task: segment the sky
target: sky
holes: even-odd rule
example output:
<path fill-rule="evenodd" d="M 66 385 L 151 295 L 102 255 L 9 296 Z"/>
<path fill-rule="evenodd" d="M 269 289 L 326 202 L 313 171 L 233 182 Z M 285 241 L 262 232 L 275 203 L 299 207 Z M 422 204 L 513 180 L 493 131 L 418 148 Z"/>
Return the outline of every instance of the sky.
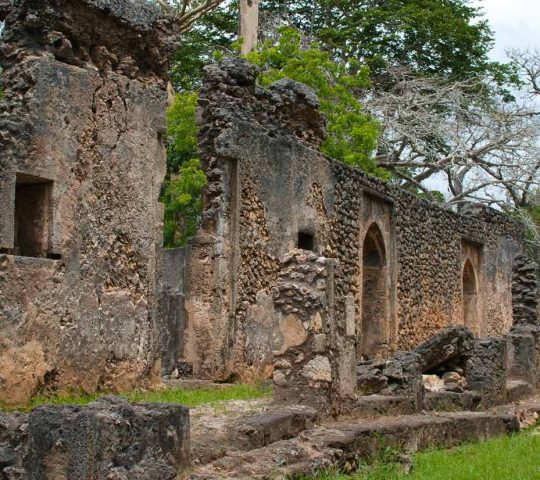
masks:
<path fill-rule="evenodd" d="M 540 49 L 540 0 L 475 0 L 471 3 L 482 8 L 491 26 L 495 33 L 496 44 L 494 50 L 490 53 L 494 60 L 504 60 L 504 50 L 509 47 L 526 48 L 536 48 Z"/>

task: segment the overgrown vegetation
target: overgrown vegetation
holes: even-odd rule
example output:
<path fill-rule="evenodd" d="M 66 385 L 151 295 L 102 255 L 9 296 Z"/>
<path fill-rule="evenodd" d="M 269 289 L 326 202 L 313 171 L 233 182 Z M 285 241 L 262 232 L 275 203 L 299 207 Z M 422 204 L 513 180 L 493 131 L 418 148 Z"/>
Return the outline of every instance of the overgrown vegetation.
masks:
<path fill-rule="evenodd" d="M 300 33 L 291 28 L 279 29 L 276 38 L 267 40 L 257 52 L 248 55 L 247 60 L 263 69 L 257 81 L 264 87 L 281 78 L 289 78 L 306 84 L 315 90 L 321 103 L 321 109 L 328 121 L 327 129 L 329 134 L 321 149 L 330 156 L 351 165 L 355 165 L 372 174 L 384 178 L 389 178 L 386 171 L 376 166 L 372 155 L 378 134 L 377 122 L 365 113 L 357 97 L 358 92 L 369 87 L 369 71 L 358 64 L 353 74 L 345 64 L 333 61 L 316 43 L 302 46 Z M 164 244 L 169 248 L 183 245 L 195 232 L 201 207 L 201 192 L 207 183 L 197 155 L 197 130 L 195 115 L 197 91 L 185 91 L 175 95 L 174 105 L 168 110 L 168 176 L 164 186 L 162 199 L 165 205 Z"/>
<path fill-rule="evenodd" d="M 263 69 L 258 80 L 263 87 L 283 78 L 288 78 L 306 84 L 314 90 L 321 102 L 321 110 L 328 122 L 327 128 L 328 136 L 321 148 L 324 153 L 347 164 L 357 166 L 374 175 L 388 178 L 387 172 L 377 167 L 372 154 L 375 148 L 378 133 L 377 122 L 365 112 L 358 98 L 359 91 L 369 88 L 369 70 L 353 60 L 347 64 L 330 59 L 330 54 L 315 43 L 302 47 L 300 33 L 293 28 L 280 28 L 276 39 L 268 39 L 259 50 L 248 55 L 247 60 Z"/>
<path fill-rule="evenodd" d="M 271 387 L 261 385 L 241 384 L 230 385 L 211 388 L 195 388 L 191 389 L 173 388 L 155 391 L 132 391 L 115 394 L 133 403 L 177 403 L 190 407 L 194 407 L 204 404 L 211 404 L 222 401 L 233 400 L 245 400 L 263 398 L 271 396 Z M 14 408 L 9 408 L 0 404 L 0 411 L 18 411 L 27 412 L 38 406 L 45 405 L 85 405 L 103 396 L 112 394 L 103 393 L 89 394 L 76 393 L 56 396 L 37 395 L 26 405 Z"/>
<path fill-rule="evenodd" d="M 476 444 L 470 444 L 447 450 L 437 450 L 418 453 L 413 456 L 413 468 L 411 474 L 405 474 L 399 464 L 384 462 L 377 462 L 370 465 L 363 465 L 357 473 L 349 475 L 342 474 L 335 472 L 325 472 L 314 478 L 318 480 L 486 480 L 531 480 L 540 478 L 540 465 L 538 452 L 540 448 L 540 437 L 538 430 L 534 430 L 511 436 L 506 436 Z"/>

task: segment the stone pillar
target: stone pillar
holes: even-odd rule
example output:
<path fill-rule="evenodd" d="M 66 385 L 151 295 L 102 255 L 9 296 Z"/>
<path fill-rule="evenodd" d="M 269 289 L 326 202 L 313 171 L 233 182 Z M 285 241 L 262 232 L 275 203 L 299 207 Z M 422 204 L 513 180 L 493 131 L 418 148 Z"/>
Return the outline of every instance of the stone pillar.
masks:
<path fill-rule="evenodd" d="M 281 269 L 277 285 L 273 290 L 274 307 L 277 315 L 278 327 L 274 336 L 274 395 L 277 400 L 293 403 L 310 404 L 325 413 L 330 407 L 330 398 L 334 380 L 330 339 L 334 311 L 332 274 L 334 261 L 307 251 L 295 250 L 281 260 Z"/>
<path fill-rule="evenodd" d="M 507 336 L 508 370 L 508 378 L 514 380 L 521 380 L 527 382 L 534 388 L 538 388 L 540 384 L 539 371 L 540 373 L 540 328 L 534 325 L 520 324 L 514 326 Z"/>
<path fill-rule="evenodd" d="M 184 335 L 186 318 L 185 309 L 184 284 L 185 267 L 186 247 L 170 249 L 164 251 L 163 262 L 163 287 L 161 299 L 161 369 L 163 375 L 170 375 L 177 367 L 177 363 L 183 352 Z"/>
<path fill-rule="evenodd" d="M 513 325 L 507 337 L 508 365 L 508 374 L 510 379 L 527 381 L 534 389 L 540 385 L 540 335 L 539 310 L 539 285 L 538 266 L 527 257 L 523 255 L 514 258 L 512 289 L 513 317 Z"/>
<path fill-rule="evenodd" d="M 473 349 L 463 356 L 465 360 L 465 375 L 469 389 L 478 392 L 482 396 L 480 404 L 481 407 L 487 407 L 502 403 L 506 400 L 507 360 L 506 339 L 502 337 L 492 337 L 476 340 Z"/>

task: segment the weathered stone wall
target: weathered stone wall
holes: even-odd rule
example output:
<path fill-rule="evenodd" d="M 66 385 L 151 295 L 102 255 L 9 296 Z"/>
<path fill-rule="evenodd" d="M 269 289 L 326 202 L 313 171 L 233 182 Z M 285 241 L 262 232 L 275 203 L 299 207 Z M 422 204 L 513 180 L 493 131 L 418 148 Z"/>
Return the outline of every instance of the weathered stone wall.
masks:
<path fill-rule="evenodd" d="M 162 374 L 167 375 L 171 374 L 177 367 L 177 359 L 183 354 L 183 340 L 185 328 L 184 288 L 185 274 L 185 260 L 186 250 L 184 246 L 180 248 L 163 250 L 163 288 L 161 300 L 161 364 Z"/>
<path fill-rule="evenodd" d="M 512 259 L 519 251 L 520 225 L 487 208 L 461 215 L 418 198 L 406 192 L 320 154 L 318 148 L 324 137 L 324 120 L 318 110 L 318 102 L 313 93 L 301 84 L 283 79 L 264 91 L 255 85 L 256 69 L 239 60 L 226 60 L 218 66 L 208 67 L 199 102 L 200 148 L 204 167 L 209 177 L 202 227 L 193 242 L 188 262 L 187 312 L 188 335 L 184 359 L 193 363 L 197 374 L 224 378 L 232 374 L 251 376 L 265 373 L 266 357 L 252 357 L 249 346 L 255 338 L 271 338 L 272 322 L 256 322 L 253 318 L 264 318 L 259 299 L 270 295 L 280 269 L 278 259 L 299 245 L 299 234 L 310 237 L 317 254 L 337 261 L 340 267 L 335 279 L 335 320 L 339 335 L 344 338 L 347 315 L 355 317 L 357 356 L 362 357 L 361 347 L 362 313 L 363 265 L 371 260 L 363 255 L 367 250 L 363 245 L 371 226 L 379 232 L 373 252 L 379 255 L 384 277 L 375 289 L 386 295 L 370 311 L 382 312 L 379 329 L 386 338 L 378 339 L 380 356 L 395 350 L 414 347 L 446 325 L 464 323 L 463 300 L 463 271 L 466 260 L 472 257 L 478 289 L 478 323 L 476 333 L 482 335 L 504 334 L 509 330 L 512 316 L 511 295 Z M 258 307 L 259 317 L 249 314 Z"/>
<path fill-rule="evenodd" d="M 6 23 L 0 46 L 4 98 L 0 102 L 0 392 L 0 400 L 13 403 L 23 401 L 40 387 L 58 390 L 81 387 L 85 390 L 129 388 L 159 370 L 159 338 L 157 296 L 159 290 L 162 207 L 157 203 L 165 168 L 164 146 L 167 56 L 174 44 L 170 19 L 161 17 L 158 9 L 143 2 L 120 0 L 19 0 L 0 3 Z M 50 192 L 42 245 L 31 257 L 20 246 L 21 220 L 17 218 L 24 187 L 35 184 L 47 185 Z"/>

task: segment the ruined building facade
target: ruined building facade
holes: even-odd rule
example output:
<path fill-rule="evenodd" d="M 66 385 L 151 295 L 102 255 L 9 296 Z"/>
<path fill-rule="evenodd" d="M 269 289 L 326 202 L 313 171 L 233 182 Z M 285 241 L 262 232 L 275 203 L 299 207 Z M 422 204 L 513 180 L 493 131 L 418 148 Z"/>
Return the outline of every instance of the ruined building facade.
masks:
<path fill-rule="evenodd" d="M 166 270 L 183 271 L 182 288 L 175 289 L 176 318 L 170 317 L 169 333 L 176 337 L 176 358 L 193 366 L 196 375 L 213 378 L 262 377 L 275 370 L 274 359 L 291 347 L 300 347 L 309 339 L 316 349 L 332 344 L 335 352 L 346 360 L 339 365 L 348 365 L 342 375 L 355 383 L 353 370 L 357 360 L 386 357 L 397 350 L 409 350 L 448 325 L 465 325 L 478 337 L 507 334 L 512 324 L 512 266 L 521 249 L 522 226 L 493 210 L 477 207 L 462 215 L 428 202 L 321 154 L 318 149 L 325 136 L 325 123 L 312 90 L 300 84 L 282 79 L 265 90 L 256 86 L 257 69 L 240 60 L 226 60 L 218 66 L 208 66 L 199 101 L 200 151 L 208 180 L 202 224 L 197 235 L 185 250 L 166 253 Z M 316 375 L 328 375 L 329 362 L 320 359 Z M 324 326 L 318 311 L 332 319 L 332 325 Z M 312 252 L 299 264 L 299 250 Z"/>
<path fill-rule="evenodd" d="M 171 21 L 146 3 L 121 0 L 0 0 L 0 20 L 6 20 L 0 43 L 3 97 L 0 102 L 0 401 L 18 403 L 42 388 L 57 389 L 82 388 L 87 391 L 131 388 L 159 371 L 159 303 L 162 206 L 158 202 L 165 166 L 164 134 L 165 126 L 167 56 L 175 47 Z"/>
<path fill-rule="evenodd" d="M 292 384 L 296 375 L 320 385 L 335 384 L 342 394 L 355 390 L 357 363 L 413 348 L 449 325 L 465 325 L 478 337 L 505 335 L 522 315 L 526 326 L 513 332 L 512 356 L 525 361 L 515 363 L 516 376 L 524 376 L 535 345 L 528 325 L 538 306 L 528 304 L 538 294 L 522 285 L 537 285 L 518 269 L 533 276 L 520 254 L 521 225 L 494 211 L 478 207 L 460 215 L 321 155 L 319 148 L 325 137 L 325 123 L 312 90 L 284 79 L 264 90 L 256 86 L 257 69 L 238 59 L 207 67 L 198 107 L 200 155 L 208 178 L 201 227 L 186 248 L 162 252 L 162 209 L 158 201 L 165 170 L 164 150 L 167 56 L 176 46 L 172 21 L 141 0 L 0 0 L 0 20 L 6 20 L 0 44 L 3 95 L 0 111 L 0 401 L 19 403 L 43 388 L 53 391 L 81 388 L 87 391 L 131 388 L 160 373 L 182 372 L 213 379 L 273 377 L 277 387 Z M 512 295 L 512 279 L 526 279 Z"/>

